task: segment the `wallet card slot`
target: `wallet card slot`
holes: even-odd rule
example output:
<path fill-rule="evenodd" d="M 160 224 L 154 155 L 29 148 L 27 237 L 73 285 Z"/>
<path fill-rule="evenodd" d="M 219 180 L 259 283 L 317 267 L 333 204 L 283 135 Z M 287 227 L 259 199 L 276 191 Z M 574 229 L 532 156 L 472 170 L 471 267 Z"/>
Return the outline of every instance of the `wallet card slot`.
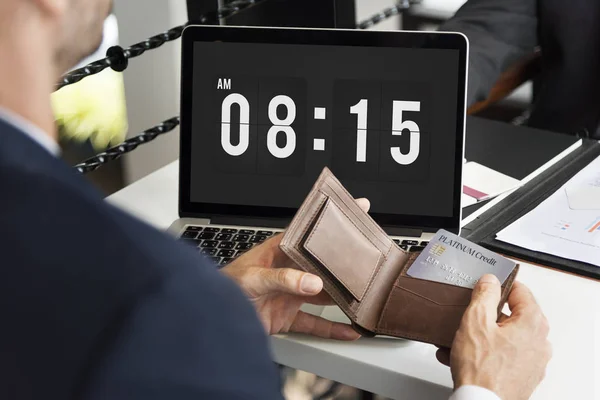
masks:
<path fill-rule="evenodd" d="M 404 290 L 440 306 L 468 306 L 471 300 L 472 293 L 471 289 L 443 283 L 414 278 L 402 274 L 395 283 L 395 287 Z"/>
<path fill-rule="evenodd" d="M 453 294 L 444 304 L 440 304 L 436 301 L 432 300 L 430 295 L 426 295 L 412 291 L 401 284 L 393 288 L 379 321 L 377 331 L 380 334 L 402 337 L 449 347 L 451 346 L 455 334 L 458 329 L 467 305 L 462 305 L 465 297 L 460 287 L 449 287 Z"/>
<path fill-rule="evenodd" d="M 325 269 L 358 301 L 362 300 L 384 258 L 384 254 L 371 241 L 354 223 L 330 197 L 326 203 L 308 237 L 302 247 Z"/>
<path fill-rule="evenodd" d="M 450 347 L 463 315 L 471 300 L 472 290 L 467 288 L 409 277 L 406 273 L 419 254 L 412 254 L 396 280 L 379 320 L 377 329 L 378 333 L 403 337 L 424 342 Z"/>
<path fill-rule="evenodd" d="M 453 285 L 410 277 L 407 272 L 416 257 L 412 255 L 396 280 L 378 321 L 376 333 L 416 340 L 441 346 L 450 347 L 463 316 L 471 301 L 472 289 Z M 503 293 L 498 310 L 499 314 L 518 271 L 518 265 L 502 288 Z"/>
<path fill-rule="evenodd" d="M 450 283 L 446 283 L 431 281 L 423 279 L 411 277 L 407 272 L 421 253 L 413 253 L 407 261 L 394 285 L 397 287 L 402 287 L 424 297 L 436 302 L 441 305 L 447 305 L 449 300 L 453 299 L 454 292 L 458 292 L 462 293 L 463 298 L 460 303 L 466 305 L 470 304 L 473 289 L 454 285 Z M 511 274 L 502 285 L 503 296 L 508 296 L 506 288 L 511 288 L 519 268 L 517 265 Z"/>

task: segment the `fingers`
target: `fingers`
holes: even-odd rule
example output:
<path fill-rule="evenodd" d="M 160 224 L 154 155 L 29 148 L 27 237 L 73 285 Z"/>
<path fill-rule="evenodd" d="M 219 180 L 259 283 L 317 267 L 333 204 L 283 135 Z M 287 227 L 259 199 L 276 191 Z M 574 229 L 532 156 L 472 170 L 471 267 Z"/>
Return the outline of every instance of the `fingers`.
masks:
<path fill-rule="evenodd" d="M 511 317 L 503 313 L 501 313 L 499 318 L 498 322 L 501 323 L 508 321 L 510 318 Z"/>
<path fill-rule="evenodd" d="M 330 339 L 349 341 L 357 340 L 360 336 L 357 332 L 353 330 L 351 326 L 345 324 L 337 323 L 309 314 L 303 312 L 299 312 L 290 328 L 290 332 L 303 333 L 318 337 Z"/>
<path fill-rule="evenodd" d="M 509 295 L 508 300 L 508 304 L 511 311 L 511 317 L 507 322 L 521 324 L 522 323 L 531 328 L 540 331 L 543 335 L 547 335 L 549 328 L 548 321 L 542 311 L 529 288 L 520 282 L 515 282 Z"/>
<path fill-rule="evenodd" d="M 537 303 L 532 293 L 528 287 L 523 284 L 519 282 L 514 282 L 512 289 L 510 293 L 507 301 L 510 309 L 513 315 L 516 313 L 518 314 L 523 312 L 530 308 L 537 308 Z"/>
<path fill-rule="evenodd" d="M 299 270 L 287 268 L 275 269 L 260 268 L 256 270 L 259 273 L 249 273 L 248 279 L 255 280 L 249 285 L 255 288 L 257 296 L 274 292 L 280 292 L 303 296 L 313 296 L 319 294 L 323 287 L 323 282 L 319 277 Z"/>
<path fill-rule="evenodd" d="M 356 202 L 363 211 L 368 212 L 369 212 L 370 208 L 370 202 L 368 199 L 364 198 L 358 198 L 360 199 L 356 199 Z"/>
<path fill-rule="evenodd" d="M 466 316 L 470 316 L 488 324 L 496 324 L 498 316 L 498 307 L 501 297 L 501 285 L 497 277 L 490 274 L 488 274 L 481 277 L 473 290 L 471 302 L 465 314 Z"/>
<path fill-rule="evenodd" d="M 305 303 L 307 303 L 315 305 L 321 305 L 325 306 L 330 305 L 334 305 L 335 303 L 328 293 L 323 290 L 318 294 L 315 296 L 306 297 L 303 299 Z"/>
<path fill-rule="evenodd" d="M 282 234 L 284 233 L 276 233 L 266 241 L 262 244 L 267 243 L 271 246 L 279 246 L 284 235 Z"/>
<path fill-rule="evenodd" d="M 440 363 L 449 367 L 450 365 L 450 349 L 446 348 L 439 348 L 436 352 L 436 357 L 437 359 Z"/>

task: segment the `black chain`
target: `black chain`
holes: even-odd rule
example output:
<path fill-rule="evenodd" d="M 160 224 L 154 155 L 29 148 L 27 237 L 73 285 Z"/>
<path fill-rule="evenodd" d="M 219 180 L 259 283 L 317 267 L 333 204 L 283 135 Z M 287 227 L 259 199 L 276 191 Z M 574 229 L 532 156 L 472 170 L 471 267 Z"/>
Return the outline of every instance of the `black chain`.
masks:
<path fill-rule="evenodd" d="M 421 0 L 402 0 L 397 2 L 397 4 L 391 7 L 387 8 L 367 19 L 357 24 L 357 29 L 367 29 L 381 22 L 394 16 L 400 15 L 404 11 L 410 8 L 412 5 L 421 3 Z"/>
<path fill-rule="evenodd" d="M 142 42 L 135 44 L 125 50 L 119 46 L 113 46 L 107 52 L 107 57 L 103 59 L 93 62 L 79 69 L 74 70 L 63 76 L 61 80 L 56 87 L 56 91 L 64 87 L 78 82 L 85 78 L 99 73 L 111 66 L 116 72 L 122 72 L 127 68 L 129 59 L 139 56 L 149 50 L 155 49 L 170 41 L 180 38 L 185 26 L 178 26 L 158 35 L 152 37 Z"/>
<path fill-rule="evenodd" d="M 161 123 L 126 141 L 76 165 L 74 167 L 77 171 L 83 174 L 94 171 L 103 165 L 111 161 L 115 160 L 132 151 L 140 145 L 150 142 L 160 135 L 164 134 L 173 130 L 180 125 L 180 121 L 179 117 L 175 117 Z"/>
<path fill-rule="evenodd" d="M 74 70 L 63 76 L 61 80 L 56 87 L 56 91 L 65 86 L 76 83 L 89 76 L 97 74 L 109 67 L 113 68 L 116 72 L 123 72 L 128 66 L 128 60 L 139 56 L 150 50 L 158 48 L 168 42 L 176 40 L 180 38 L 186 25 L 178 26 L 160 34 L 154 36 L 142 42 L 135 44 L 125 50 L 119 46 L 114 46 L 107 50 L 106 58 L 93 62 L 81 68 Z M 237 0 L 230 3 L 217 11 L 205 14 L 198 19 L 198 23 L 205 23 L 214 19 L 227 18 L 243 10 L 264 0 Z"/>
<path fill-rule="evenodd" d="M 146 51 L 160 47 L 166 42 L 178 39 L 181 35 L 185 26 L 178 26 L 168 31 L 150 38 L 143 42 L 134 45 L 125 50 L 117 46 L 111 48 L 107 53 L 107 58 L 92 63 L 83 68 L 75 70 L 64 76 L 58 86 L 57 90 L 67 85 L 78 82 L 88 76 L 96 74 L 109 67 L 121 72 L 127 68 L 129 58 L 137 57 Z M 74 168 L 81 173 L 85 174 L 96 170 L 101 166 L 111 161 L 115 160 L 132 151 L 140 145 L 150 142 L 158 136 L 174 130 L 179 125 L 180 117 L 174 117 L 126 141 L 76 165 Z M 399 14 L 414 4 L 420 3 L 420 0 L 402 0 L 392 7 L 388 8 L 357 24 L 357 29 L 367 29 L 387 19 Z M 263 0 L 235 0 L 217 12 L 203 16 L 198 20 L 202 23 L 209 21 L 216 16 L 218 18 L 226 18 Z"/>

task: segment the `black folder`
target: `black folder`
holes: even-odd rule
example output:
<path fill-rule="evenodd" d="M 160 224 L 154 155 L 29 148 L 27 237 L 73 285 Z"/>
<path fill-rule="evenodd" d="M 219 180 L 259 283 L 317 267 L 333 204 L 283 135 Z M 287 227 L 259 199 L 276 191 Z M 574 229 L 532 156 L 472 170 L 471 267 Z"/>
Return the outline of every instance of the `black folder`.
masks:
<path fill-rule="evenodd" d="M 503 255 L 589 277 L 600 279 L 600 267 L 547 254 L 533 251 L 496 240 L 496 234 L 532 210 L 552 194 L 595 159 L 600 156 L 600 145 L 598 141 L 584 138 L 581 146 L 540 174 L 464 227 L 461 232 L 461 236 L 484 247 Z M 516 143 L 514 152 L 515 156 L 511 157 L 509 153 L 498 154 L 498 161 L 502 158 L 506 164 L 503 168 L 516 168 L 516 166 L 508 167 L 508 164 L 518 162 L 521 153 L 529 150 Z M 548 132 L 547 140 L 540 140 L 537 144 L 542 150 L 556 145 L 554 140 L 556 134 Z M 524 127 L 517 127 L 507 124 L 503 124 L 504 137 L 517 130 L 523 132 Z M 496 142 L 496 138 L 488 137 L 488 140 Z M 576 136 L 562 135 L 569 136 L 572 140 L 576 140 Z M 477 136 L 478 132 L 472 131 L 471 135 Z M 467 147 L 469 139 L 469 133 L 467 129 Z M 488 122 L 476 121 L 480 125 Z"/>
<path fill-rule="evenodd" d="M 577 136 L 520 126 L 469 116 L 466 125 L 465 158 L 469 161 L 473 161 L 523 182 L 527 182 L 540 174 L 545 168 L 561 161 L 561 157 L 577 146 L 581 139 Z M 462 216 L 463 220 L 471 218 L 495 199 L 491 199 L 465 208 Z"/>

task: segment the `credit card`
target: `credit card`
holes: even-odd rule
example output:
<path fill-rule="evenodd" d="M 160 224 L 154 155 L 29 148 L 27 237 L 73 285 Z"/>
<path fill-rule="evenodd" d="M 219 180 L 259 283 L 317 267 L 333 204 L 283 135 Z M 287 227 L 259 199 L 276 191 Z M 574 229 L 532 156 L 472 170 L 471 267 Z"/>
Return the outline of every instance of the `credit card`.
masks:
<path fill-rule="evenodd" d="M 430 242 L 407 271 L 407 275 L 411 277 L 468 288 L 473 288 L 482 275 L 494 274 L 503 284 L 516 267 L 516 263 L 509 260 L 495 253 L 444 230 L 439 230 Z"/>

